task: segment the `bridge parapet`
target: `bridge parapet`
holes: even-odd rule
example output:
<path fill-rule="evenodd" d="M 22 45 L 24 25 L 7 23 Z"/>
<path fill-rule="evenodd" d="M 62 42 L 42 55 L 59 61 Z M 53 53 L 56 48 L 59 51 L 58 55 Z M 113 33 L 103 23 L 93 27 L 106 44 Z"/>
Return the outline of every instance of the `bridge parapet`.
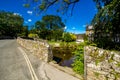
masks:
<path fill-rule="evenodd" d="M 24 39 L 19 37 L 18 39 L 17 37 L 17 41 L 20 45 L 28 50 L 35 55 L 41 60 L 47 62 L 51 61 L 53 57 L 52 51 L 50 46 L 46 41 L 40 40 L 34 40 Z"/>

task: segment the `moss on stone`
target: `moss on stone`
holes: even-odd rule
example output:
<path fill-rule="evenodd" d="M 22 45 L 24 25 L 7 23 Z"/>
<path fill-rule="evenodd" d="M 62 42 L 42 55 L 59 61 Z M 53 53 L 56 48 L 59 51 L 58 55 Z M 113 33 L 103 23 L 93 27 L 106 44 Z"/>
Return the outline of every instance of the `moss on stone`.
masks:
<path fill-rule="evenodd" d="M 115 78 L 115 80 L 119 80 L 117 79 L 120 78 L 120 74 L 119 73 L 115 73 L 117 74 L 114 74 Z"/>
<path fill-rule="evenodd" d="M 119 67 L 120 67 L 120 63 L 119 61 L 116 65 Z"/>
<path fill-rule="evenodd" d="M 91 51 L 90 56 L 94 59 L 96 59 L 99 53 L 97 48 L 93 51 Z"/>
<path fill-rule="evenodd" d="M 95 72 L 94 73 L 97 78 L 98 78 L 100 74 L 101 73 Z"/>
<path fill-rule="evenodd" d="M 110 59 L 107 61 L 110 63 L 114 61 L 113 59 L 114 55 L 115 54 L 112 54 Z"/>
<path fill-rule="evenodd" d="M 99 60 L 95 60 L 95 65 L 97 66 L 100 61 Z"/>

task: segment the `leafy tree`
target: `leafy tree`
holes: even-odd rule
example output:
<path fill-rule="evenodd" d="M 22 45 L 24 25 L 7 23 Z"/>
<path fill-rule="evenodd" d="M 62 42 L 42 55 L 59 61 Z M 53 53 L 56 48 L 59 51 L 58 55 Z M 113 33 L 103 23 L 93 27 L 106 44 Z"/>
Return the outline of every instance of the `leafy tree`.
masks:
<path fill-rule="evenodd" d="M 73 41 L 72 40 L 70 33 L 66 32 L 68 33 L 64 33 L 63 36 L 63 41 L 69 42 Z"/>
<path fill-rule="evenodd" d="M 96 6 L 99 10 L 100 8 L 101 10 L 102 6 L 106 6 L 106 5 L 110 4 L 110 2 L 114 1 L 112 0 L 94 0 L 92 1 L 96 2 Z"/>
<path fill-rule="evenodd" d="M 35 28 L 37 32 L 37 33 L 41 38 L 49 40 L 53 40 L 52 39 L 56 41 L 61 39 L 62 38 L 62 34 L 64 30 L 65 25 L 64 24 L 59 16 L 49 15 L 45 15 L 47 16 L 43 16 L 42 21 L 37 21 L 35 24 Z"/>
<path fill-rule="evenodd" d="M 50 7 L 56 5 L 58 6 L 55 8 L 57 12 L 61 12 L 63 14 L 67 12 L 69 8 L 71 10 L 71 14 L 72 16 L 72 12 L 76 3 L 80 1 L 78 0 L 26 0 L 26 4 L 23 4 L 24 7 L 31 8 L 31 7 L 35 9 L 34 10 L 38 12 L 39 13 L 43 12 L 41 11 L 45 11 Z M 32 4 L 37 4 L 35 5 Z M 37 5 L 37 6 L 36 7 L 36 5 Z M 71 7 L 72 7 L 72 8 L 71 9 Z"/>
<path fill-rule="evenodd" d="M 23 26 L 19 34 L 17 35 L 21 37 L 26 37 L 27 39 L 29 31 L 28 30 L 28 26 Z"/>
<path fill-rule="evenodd" d="M 17 36 L 18 33 L 20 33 L 23 23 L 24 20 L 23 19 L 21 16 L 13 13 L 8 12 L 0 11 L 0 31 L 2 35 L 9 36 Z"/>
<path fill-rule="evenodd" d="M 94 27 L 94 39 L 96 40 L 94 40 L 98 45 L 100 47 L 107 48 L 105 47 L 110 48 L 115 48 L 116 46 L 120 46 L 120 25 L 119 21 L 120 21 L 119 19 L 120 15 L 120 10 L 119 5 L 120 7 L 120 2 L 119 0 L 98 0 L 97 4 L 98 3 L 101 3 L 99 2 L 103 1 L 104 5 L 102 6 L 105 6 L 100 8 L 99 7 L 98 12 L 95 16 L 92 22 L 92 24 Z M 112 46 L 113 45 L 115 46 Z"/>
<path fill-rule="evenodd" d="M 76 40 L 76 36 L 73 34 L 68 32 L 64 32 L 63 35 L 63 41 L 67 42 L 71 42 Z"/>

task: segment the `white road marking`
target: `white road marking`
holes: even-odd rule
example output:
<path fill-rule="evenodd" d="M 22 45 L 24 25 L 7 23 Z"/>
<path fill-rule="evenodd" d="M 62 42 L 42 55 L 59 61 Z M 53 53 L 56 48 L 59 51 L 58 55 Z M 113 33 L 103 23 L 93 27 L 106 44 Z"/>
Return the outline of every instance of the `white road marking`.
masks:
<path fill-rule="evenodd" d="M 38 77 L 36 75 L 31 63 L 27 55 L 20 46 L 19 48 L 18 46 L 19 51 L 20 50 L 24 57 L 28 66 L 32 79 L 33 80 L 38 80 Z"/>

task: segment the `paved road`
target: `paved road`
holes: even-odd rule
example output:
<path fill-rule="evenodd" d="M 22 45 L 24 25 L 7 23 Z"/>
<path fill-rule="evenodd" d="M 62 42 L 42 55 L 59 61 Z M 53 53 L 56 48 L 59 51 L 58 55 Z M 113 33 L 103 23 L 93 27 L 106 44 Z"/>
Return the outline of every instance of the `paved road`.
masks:
<path fill-rule="evenodd" d="M 43 62 L 38 58 L 25 49 L 20 47 L 17 43 L 16 40 L 12 40 L 13 39 L 9 40 L 0 40 L 0 80 L 78 80 L 80 80 L 68 74 L 61 71 L 50 65 Z M 34 76 L 34 79 L 33 78 Z"/>
<path fill-rule="evenodd" d="M 31 76 L 30 71 L 28 67 L 28 64 L 27 64 L 25 59 L 22 53 L 19 49 L 19 45 L 17 44 L 16 40 L 0 40 L 0 80 L 33 80 Z M 39 66 L 36 62 L 33 66 L 36 66 L 36 65 L 37 64 L 37 66 L 37 67 L 35 68 L 39 67 L 40 63 Z M 39 76 L 39 79 L 40 80 L 43 80 L 41 79 L 40 78 Z M 36 61 L 34 60 L 33 60 L 34 62 Z"/>

